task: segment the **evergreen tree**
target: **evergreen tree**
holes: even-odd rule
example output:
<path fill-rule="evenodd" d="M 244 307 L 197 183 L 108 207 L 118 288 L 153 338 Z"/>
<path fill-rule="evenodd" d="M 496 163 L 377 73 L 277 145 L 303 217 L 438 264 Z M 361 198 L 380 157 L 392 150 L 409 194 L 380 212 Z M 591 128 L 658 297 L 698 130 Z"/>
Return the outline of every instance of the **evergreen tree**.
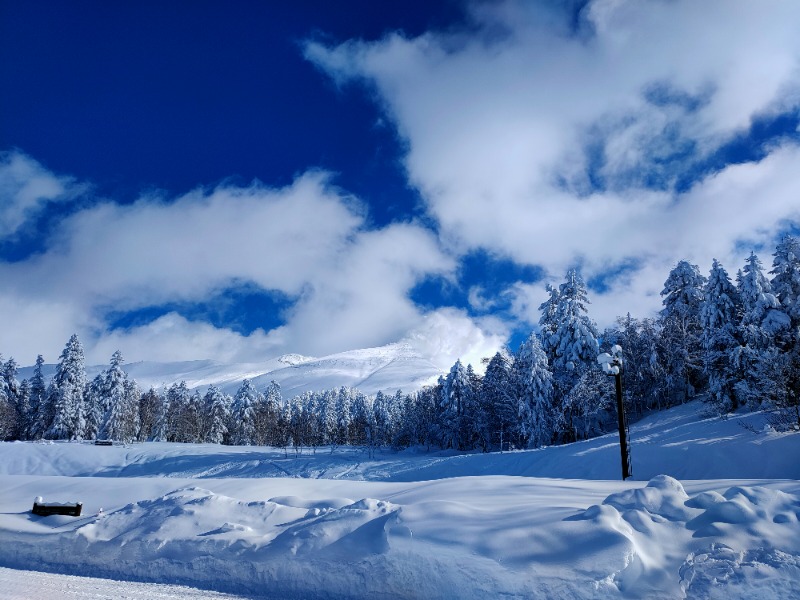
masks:
<path fill-rule="evenodd" d="M 146 393 L 142 395 L 139 404 L 139 433 L 138 440 L 143 441 L 155 440 L 157 431 L 157 424 L 162 411 L 163 400 L 152 386 Z"/>
<path fill-rule="evenodd" d="M 192 414 L 193 412 L 190 402 L 191 395 L 185 381 L 181 381 L 180 384 L 175 384 L 171 385 L 166 394 L 167 417 L 167 441 L 176 442 L 188 442 L 192 440 L 194 426 L 191 422 L 192 418 L 196 418 L 196 414 Z"/>
<path fill-rule="evenodd" d="M 352 399 L 349 390 L 343 386 L 339 390 L 337 401 L 337 414 L 338 420 L 337 425 L 336 444 L 343 445 L 350 443 L 350 429 L 352 421 Z"/>
<path fill-rule="evenodd" d="M 489 445 L 502 448 L 508 443 L 512 432 L 516 429 L 518 413 L 517 406 L 517 398 L 512 383 L 511 370 L 514 359 L 504 350 L 496 353 L 489 362 L 483 379 L 481 399 L 482 411 L 486 416 L 487 427 L 489 434 Z"/>
<path fill-rule="evenodd" d="M 761 263 L 757 256 L 751 252 L 739 281 L 738 293 L 741 300 L 741 320 L 738 331 L 739 345 L 731 350 L 729 358 L 735 376 L 734 395 L 731 410 L 735 410 L 740 406 L 747 405 L 755 407 L 761 404 L 763 400 L 773 400 L 780 392 L 779 373 L 775 371 L 779 366 L 779 356 L 774 340 L 789 328 L 790 318 L 781 310 L 779 301 L 772 292 L 770 284 L 764 275 Z"/>
<path fill-rule="evenodd" d="M 702 341 L 704 352 L 704 365 L 709 383 L 709 399 L 723 414 L 736 409 L 737 401 L 734 391 L 735 379 L 730 359 L 733 349 L 738 347 L 737 330 L 738 315 L 741 311 L 741 304 L 738 292 L 731 281 L 724 267 L 714 258 L 704 293 L 704 299 L 701 311 Z"/>
<path fill-rule="evenodd" d="M 165 395 L 158 394 L 158 401 L 156 405 L 154 422 L 152 432 L 149 440 L 156 442 L 165 442 L 170 441 L 172 435 L 171 418 L 173 411 L 170 405 L 170 396 L 169 391 Z"/>
<path fill-rule="evenodd" d="M 517 422 L 516 433 L 519 447 L 537 447 L 550 443 L 553 434 L 555 417 L 553 403 L 553 389 L 552 376 L 548 366 L 547 358 L 536 336 L 532 334 L 521 346 L 514 359 L 511 375 L 517 401 Z"/>
<path fill-rule="evenodd" d="M 775 395 L 772 399 L 772 405 L 775 410 L 771 418 L 772 424 L 779 429 L 800 429 L 800 239 L 787 235 L 779 243 L 774 254 L 771 285 L 773 292 L 778 299 L 783 310 L 789 318 L 789 326 L 776 341 L 778 347 L 780 375 Z"/>
<path fill-rule="evenodd" d="M 37 357 L 31 382 L 31 390 L 29 403 L 31 416 L 29 430 L 27 435 L 29 439 L 41 439 L 52 420 L 52 416 L 49 412 L 45 402 L 47 389 L 43 374 L 44 359 L 40 353 Z"/>
<path fill-rule="evenodd" d="M 205 441 L 209 443 L 222 444 L 227 432 L 227 423 L 229 420 L 229 411 L 225 396 L 220 389 L 213 385 L 209 387 L 204 399 L 204 403 L 207 414 L 208 429 L 205 436 Z M 252 413 L 249 418 L 252 429 Z M 256 390 L 250 384 L 250 388 L 254 391 Z M 249 380 L 244 380 L 249 384 Z M 249 389 L 244 393 L 249 393 Z"/>
<path fill-rule="evenodd" d="M 281 418 L 281 407 L 283 403 L 280 385 L 273 380 L 268 387 L 264 395 L 264 399 L 256 411 L 255 429 L 256 441 L 258 445 L 267 445 L 279 447 L 285 446 L 285 430 Z"/>
<path fill-rule="evenodd" d="M 441 385 L 440 416 L 440 423 L 439 434 L 444 447 L 465 450 L 473 448 L 480 438 L 479 430 L 481 421 L 474 373 L 469 365 L 466 369 L 458 359 Z"/>
<path fill-rule="evenodd" d="M 53 410 L 53 419 L 46 433 L 47 437 L 55 439 L 83 439 L 85 428 L 83 398 L 86 384 L 85 362 L 83 349 L 77 335 L 73 334 L 67 344 L 61 355 L 53 381 L 51 399 Z"/>
<path fill-rule="evenodd" d="M 256 434 L 256 411 L 259 405 L 263 402 L 263 398 L 248 379 L 244 379 L 234 398 L 232 410 L 232 427 L 233 429 L 231 438 L 234 445 L 251 445 L 255 444 Z"/>
<path fill-rule="evenodd" d="M 567 274 L 564 282 L 559 286 L 558 303 L 555 313 L 556 329 L 549 342 L 555 350 L 555 355 L 551 363 L 556 403 L 560 404 L 585 371 L 594 366 L 598 352 L 597 327 L 589 317 L 587 307 L 589 303 L 587 291 L 584 281 L 575 269 L 570 269 Z"/>
<path fill-rule="evenodd" d="M 125 383 L 127 376 L 122 367 L 124 360 L 121 353 L 118 349 L 111 357 L 109 368 L 100 376 L 102 381 L 99 386 L 99 403 L 97 407 L 103 416 L 98 435 L 100 439 L 113 439 L 122 440 L 122 432 L 128 429 L 124 421 L 130 411 L 129 407 L 125 406 Z"/>
<path fill-rule="evenodd" d="M 21 417 L 17 405 L 16 394 L 10 385 L 6 375 L 2 358 L 0 354 L 0 440 L 15 439 L 19 434 L 21 426 Z"/>
<path fill-rule="evenodd" d="M 773 276 L 771 283 L 772 290 L 783 310 L 791 320 L 791 329 L 796 330 L 800 325 L 800 239 L 787 234 L 779 243 L 774 254 L 773 268 L 770 272 Z"/>
<path fill-rule="evenodd" d="M 20 383 L 19 390 L 18 405 L 20 418 L 21 420 L 19 430 L 19 439 L 29 439 L 29 432 L 34 416 L 31 410 L 30 403 L 30 384 L 27 379 L 23 379 Z"/>
<path fill-rule="evenodd" d="M 0 440 L 5 440 L 14 439 L 18 434 L 20 427 L 20 416 L 17 409 L 16 401 L 13 397 L 10 387 L 4 375 L 4 373 L 0 372 Z M 3 366 L 2 359 L 2 355 L 0 355 L 0 367 Z"/>
<path fill-rule="evenodd" d="M 559 324 L 559 311 L 560 297 L 559 290 L 548 283 L 545 288 L 548 293 L 548 299 L 538 307 L 541 312 L 541 316 L 538 323 L 540 328 L 541 345 L 551 365 L 556 359 L 558 344 L 558 339 L 556 336 Z"/>
<path fill-rule="evenodd" d="M 684 402 L 690 399 L 704 384 L 700 312 L 702 307 L 705 279 L 700 273 L 698 267 L 684 260 L 679 262 L 670 272 L 662 290 L 663 304 L 661 315 L 662 336 L 665 342 L 665 374 L 669 396 Z"/>

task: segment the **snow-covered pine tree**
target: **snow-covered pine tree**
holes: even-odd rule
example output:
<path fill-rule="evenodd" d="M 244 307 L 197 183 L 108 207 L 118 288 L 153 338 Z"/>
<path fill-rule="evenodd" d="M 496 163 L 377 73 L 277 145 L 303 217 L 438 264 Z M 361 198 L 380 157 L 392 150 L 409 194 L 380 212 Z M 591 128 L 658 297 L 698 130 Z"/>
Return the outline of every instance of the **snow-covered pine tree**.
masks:
<path fill-rule="evenodd" d="M 506 349 L 497 352 L 488 363 L 482 384 L 482 392 L 480 399 L 482 410 L 486 417 L 489 445 L 502 449 L 508 446 L 512 433 L 516 429 L 518 416 L 516 395 L 512 384 L 511 373 L 513 359 Z"/>
<path fill-rule="evenodd" d="M 289 431 L 289 436 L 296 454 L 302 454 L 302 447 L 305 442 L 305 426 L 303 409 L 303 405 L 309 392 L 294 397 L 290 400 L 287 406 L 287 411 Z"/>
<path fill-rule="evenodd" d="M 392 432 L 391 398 L 379 390 L 376 394 L 372 403 L 373 409 L 373 414 L 374 430 L 371 435 L 374 447 L 381 447 L 389 445 L 392 439 Z"/>
<path fill-rule="evenodd" d="M 706 279 L 701 275 L 697 266 L 682 259 L 670 272 L 661 293 L 663 306 L 661 313 L 662 338 L 666 345 L 665 371 L 668 394 L 675 401 L 686 402 L 705 384 L 703 369 L 700 316 Z"/>
<path fill-rule="evenodd" d="M 204 425 L 203 421 L 205 414 L 202 407 L 203 401 L 201 396 L 199 390 L 195 389 L 189 396 L 188 400 L 185 405 L 181 417 L 183 435 L 185 443 L 197 443 L 203 440 Z"/>
<path fill-rule="evenodd" d="M 586 285 L 579 273 L 574 269 L 569 269 L 564 282 L 559 286 L 558 303 L 555 313 L 556 329 L 550 341 L 551 346 L 555 348 L 555 357 L 551 364 L 555 392 L 558 398 L 563 398 L 586 370 L 594 366 L 598 352 L 597 327 L 588 315 L 587 307 L 589 303 Z"/>
<path fill-rule="evenodd" d="M 478 436 L 474 426 L 477 408 L 477 403 L 468 372 L 460 360 L 457 360 L 450 370 L 442 388 L 442 394 L 439 406 L 441 415 L 440 422 L 441 427 L 440 434 L 444 447 L 465 450 L 472 448 L 474 443 Z"/>
<path fill-rule="evenodd" d="M 85 435 L 86 439 L 97 439 L 104 422 L 106 412 L 103 407 L 103 397 L 106 372 L 105 370 L 94 377 L 91 382 L 87 383 L 84 395 L 84 399 L 86 430 Z"/>
<path fill-rule="evenodd" d="M 779 386 L 772 401 L 774 410 L 771 417 L 772 424 L 779 429 L 800 429 L 800 239 L 787 235 L 778 244 L 774 255 L 771 284 L 773 291 L 790 320 L 789 328 L 776 340 L 779 352 L 780 376 Z"/>
<path fill-rule="evenodd" d="M 7 397 L 14 406 L 19 414 L 21 424 L 24 417 L 19 401 L 19 382 L 17 378 L 18 370 L 18 366 L 15 359 L 11 356 L 3 365 L 1 355 L 0 358 L 0 365 L 2 365 L 2 373 L 0 376 L 4 380 Z"/>
<path fill-rule="evenodd" d="M 18 409 L 17 403 L 16 392 L 12 388 L 6 375 L 1 353 L 0 356 L 0 440 L 15 439 L 18 437 L 22 423 L 22 419 Z M 14 361 L 11 358 L 9 362 Z"/>
<path fill-rule="evenodd" d="M 20 426 L 20 419 L 15 400 L 12 398 L 9 386 L 2 372 L 0 372 L 0 440 L 8 440 L 13 439 L 17 436 Z M 3 366 L 2 359 L 2 355 L 0 355 L 0 367 Z"/>
<path fill-rule="evenodd" d="M 124 422 L 125 424 L 122 434 L 123 441 L 127 443 L 136 440 L 140 435 L 140 403 L 142 395 L 140 388 L 135 380 L 126 378 L 124 382 L 124 391 L 125 389 L 124 404 L 126 413 Z"/>
<path fill-rule="evenodd" d="M 255 415 L 255 420 L 253 421 L 254 441 L 257 446 L 266 446 L 273 445 L 272 441 L 278 421 L 279 407 L 281 403 L 281 385 L 275 381 L 271 381 L 269 385 L 264 393 L 259 396 L 259 403 L 254 407 Z"/>
<path fill-rule="evenodd" d="M 338 419 L 337 426 L 336 443 L 340 445 L 345 445 L 350 443 L 350 431 L 352 419 L 352 400 L 350 391 L 346 387 L 342 386 L 339 390 L 337 401 L 337 415 Z"/>
<path fill-rule="evenodd" d="M 99 409 L 103 416 L 98 434 L 98 439 L 111 439 L 122 440 L 121 433 L 126 428 L 123 422 L 127 415 L 129 409 L 124 405 L 125 399 L 125 381 L 127 376 L 122 367 L 124 360 L 121 353 L 118 349 L 112 355 L 109 368 L 102 375 L 102 383 L 99 387 Z"/>
<path fill-rule="evenodd" d="M 563 399 L 556 426 L 560 430 L 562 439 L 572 440 L 585 439 L 604 433 L 616 425 L 615 389 L 613 384 L 600 368 L 596 366 L 583 372 L 579 380 L 570 390 L 567 396 Z"/>
<path fill-rule="evenodd" d="M 156 427 L 163 402 L 155 388 L 151 387 L 147 392 L 142 395 L 139 404 L 139 423 L 140 423 L 138 440 L 142 441 L 148 441 L 154 439 L 156 432 Z"/>
<path fill-rule="evenodd" d="M 735 379 L 730 362 L 731 352 L 740 345 L 737 339 L 738 317 L 741 311 L 741 303 L 738 292 L 723 266 L 714 258 L 704 292 L 704 299 L 701 309 L 700 319 L 702 330 L 701 338 L 704 350 L 704 366 L 708 380 L 709 399 L 717 408 L 722 415 L 736 408 L 736 396 L 734 392 Z"/>
<path fill-rule="evenodd" d="M 189 401 L 190 403 L 190 393 L 185 381 L 181 381 L 180 384 L 172 384 L 168 390 L 166 396 L 166 406 L 168 410 L 166 422 L 167 441 L 178 442 L 189 442 L 193 432 L 187 430 L 188 421 L 186 412 L 190 412 Z"/>
<path fill-rule="evenodd" d="M 248 379 L 244 379 L 234 398 L 231 419 L 232 428 L 231 435 L 232 445 L 254 445 L 256 441 L 256 410 L 259 404 L 263 402 L 263 398 Z"/>
<path fill-rule="evenodd" d="M 27 435 L 28 439 L 41 439 L 52 420 L 52 415 L 48 413 L 46 402 L 47 385 L 44 379 L 43 372 L 44 359 L 40 353 L 37 357 L 33 374 L 31 378 L 31 390 L 29 403 L 30 405 L 31 420 Z"/>
<path fill-rule="evenodd" d="M 779 242 L 773 255 L 773 267 L 770 273 L 773 277 L 770 283 L 774 294 L 778 300 L 783 310 L 791 320 L 791 328 L 796 331 L 800 324 L 800 239 L 790 235 L 786 235 Z"/>
<path fill-rule="evenodd" d="M 27 379 L 23 379 L 20 383 L 19 388 L 18 403 L 18 407 L 21 421 L 19 431 L 19 439 L 29 439 L 28 436 L 32 422 L 33 416 L 30 406 L 30 384 Z"/>
<path fill-rule="evenodd" d="M 329 445 L 332 454 L 335 450 L 338 442 L 337 435 L 338 420 L 337 407 L 337 395 L 335 390 L 326 390 L 323 394 L 320 400 L 320 424 L 322 431 L 324 443 Z"/>
<path fill-rule="evenodd" d="M 318 393 L 312 393 L 303 407 L 304 413 L 304 420 L 306 428 L 306 439 L 305 443 L 312 448 L 312 453 L 316 454 L 316 448 L 323 444 L 324 434 L 322 427 L 320 415 L 321 411 L 321 400 L 322 394 Z"/>
<path fill-rule="evenodd" d="M 273 380 L 267 388 L 263 401 L 256 409 L 255 432 L 255 440 L 258 445 L 269 445 L 279 447 L 285 447 L 285 428 L 281 419 L 281 408 L 283 403 L 280 385 Z"/>
<path fill-rule="evenodd" d="M 555 336 L 558 329 L 559 322 L 558 309 L 560 301 L 560 297 L 559 290 L 548 283 L 545 288 L 548 293 L 548 299 L 539 306 L 541 313 L 539 321 L 541 346 L 547 357 L 551 366 L 555 360 L 558 346 L 558 340 Z"/>
<path fill-rule="evenodd" d="M 208 443 L 218 444 L 222 444 L 227 432 L 227 424 L 230 418 L 228 407 L 225 396 L 218 387 L 211 385 L 208 389 L 204 399 L 204 408 L 207 414 L 206 420 L 208 425 L 204 441 Z M 249 385 L 249 389 L 245 390 L 245 394 L 249 393 L 251 388 L 254 393 L 256 389 L 250 384 L 249 380 L 245 380 Z M 249 417 L 252 431 L 252 405 Z M 258 403 L 257 393 L 253 400 Z M 242 388 L 246 387 L 243 382 Z M 237 391 L 237 398 L 240 396 Z M 252 443 L 252 434 L 250 440 Z"/>
<path fill-rule="evenodd" d="M 52 398 L 53 414 L 53 419 L 46 433 L 46 437 L 53 439 L 83 439 L 85 428 L 83 398 L 86 385 L 85 361 L 83 349 L 77 335 L 73 334 L 62 353 L 53 380 L 53 394 Z"/>
<path fill-rule="evenodd" d="M 622 346 L 624 367 L 623 376 L 623 390 L 625 406 L 630 410 L 641 416 L 647 409 L 662 408 L 663 368 L 659 353 L 659 342 L 658 328 L 652 319 L 634 319 L 629 312 L 626 316 L 617 318 L 615 326 L 607 329 L 602 336 L 607 347 L 618 345 Z"/>
<path fill-rule="evenodd" d="M 515 356 L 511 370 L 511 379 L 517 403 L 516 411 L 517 421 L 515 431 L 510 432 L 516 436 L 518 447 L 538 447 L 550 443 L 554 433 L 555 416 L 553 402 L 553 384 L 547 358 L 536 335 L 532 334 L 521 345 Z"/>
<path fill-rule="evenodd" d="M 739 281 L 738 291 L 741 302 L 742 316 L 738 331 L 739 346 L 732 348 L 729 359 L 735 373 L 736 381 L 734 385 L 735 395 L 732 410 L 736 410 L 738 406 L 747 405 L 757 408 L 764 400 L 773 401 L 780 391 L 780 362 L 775 339 L 787 331 L 790 325 L 790 319 L 781 309 L 779 301 L 773 293 L 769 282 L 764 275 L 761 263 L 757 256 L 751 252 Z"/>
<path fill-rule="evenodd" d="M 156 406 L 154 422 L 152 432 L 149 441 L 160 442 L 170 441 L 172 433 L 171 424 L 171 417 L 173 411 L 170 405 L 170 400 L 169 391 L 165 394 L 158 394 L 158 402 Z"/>
<path fill-rule="evenodd" d="M 127 379 L 127 374 L 122 371 L 122 356 L 118 350 L 112 357 L 110 368 L 106 371 L 103 379 L 101 405 L 107 405 L 103 424 L 98 435 L 99 439 L 106 439 L 120 441 L 126 443 L 133 441 L 139 433 L 139 413 L 140 391 L 135 382 Z"/>

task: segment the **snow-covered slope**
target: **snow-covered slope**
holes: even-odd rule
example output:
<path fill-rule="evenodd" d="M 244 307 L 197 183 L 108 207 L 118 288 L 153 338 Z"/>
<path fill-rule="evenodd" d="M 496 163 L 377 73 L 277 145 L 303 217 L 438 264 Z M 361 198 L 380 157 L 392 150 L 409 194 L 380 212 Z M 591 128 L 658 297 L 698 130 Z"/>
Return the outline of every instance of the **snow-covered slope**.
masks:
<path fill-rule="evenodd" d="M 212 384 L 233 395 L 244 379 L 248 377 L 261 392 L 274 380 L 281 384 L 283 395 L 288 398 L 306 391 L 321 391 L 344 386 L 357 388 L 367 394 L 374 394 L 378 391 L 394 394 L 398 389 L 408 392 L 416 390 L 426 384 L 434 382 L 441 373 L 440 369 L 413 349 L 409 343 L 397 343 L 375 348 L 349 351 L 320 358 L 307 357 L 296 354 L 283 355 L 260 363 L 247 363 L 227 364 L 206 360 L 165 363 L 151 362 L 127 363 L 124 368 L 131 378 L 135 379 L 142 389 L 165 387 L 185 380 L 189 387 L 203 390 Z M 33 366 L 19 369 L 18 379 L 29 378 L 33 375 Z M 89 380 L 106 367 L 101 365 L 86 367 Z M 45 377 L 52 377 L 56 365 L 46 365 L 43 370 Z"/>
<path fill-rule="evenodd" d="M 31 568 L 92 576 L 188 585 L 264 598 L 726 598 L 787 598 L 800 596 L 800 435 L 761 431 L 764 417 L 755 413 L 725 420 L 702 418 L 702 404 L 693 403 L 648 418 L 632 426 L 634 482 L 613 481 L 619 469 L 619 453 L 613 435 L 562 447 L 490 455 L 386 451 L 373 458 L 356 448 L 295 455 L 270 448 L 167 444 L 97 447 L 84 443 L 0 443 L 0 567 Z M 35 495 L 53 501 L 84 500 L 84 517 L 35 517 L 28 512 Z"/>

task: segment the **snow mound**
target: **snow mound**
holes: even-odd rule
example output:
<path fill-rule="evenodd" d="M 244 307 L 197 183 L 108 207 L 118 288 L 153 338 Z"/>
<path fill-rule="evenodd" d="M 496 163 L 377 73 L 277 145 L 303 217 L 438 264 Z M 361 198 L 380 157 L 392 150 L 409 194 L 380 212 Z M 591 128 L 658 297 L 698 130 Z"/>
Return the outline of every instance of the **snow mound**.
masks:
<path fill-rule="evenodd" d="M 800 557 L 775 549 L 762 548 L 737 551 L 722 543 L 712 543 L 706 549 L 690 554 L 680 569 L 681 587 L 687 598 L 728 600 L 732 598 L 747 598 L 755 600 L 779 598 L 800 597 Z"/>
<path fill-rule="evenodd" d="M 199 537 L 208 539 L 192 541 L 209 549 L 227 546 L 234 542 L 256 548 L 268 543 L 275 535 L 274 529 L 281 523 L 298 518 L 303 514 L 303 510 L 268 501 L 245 502 L 197 487 L 188 487 L 171 492 L 159 498 L 131 503 L 118 510 L 106 514 L 97 520 L 78 529 L 77 533 L 90 543 L 114 541 L 120 545 L 135 544 L 147 546 L 149 550 L 155 549 L 158 555 L 178 555 L 185 550 L 186 541 Z"/>
<path fill-rule="evenodd" d="M 690 513 L 684 505 L 689 498 L 680 482 L 673 478 L 666 475 L 659 475 L 650 480 L 645 488 L 627 490 L 610 496 L 603 502 L 621 511 L 639 511 L 644 512 L 656 521 L 661 518 L 671 521 L 686 520 Z"/>
<path fill-rule="evenodd" d="M 666 475 L 658 475 L 643 488 L 631 489 L 610 495 L 602 502 L 564 520 L 568 522 L 591 521 L 592 534 L 580 551 L 586 557 L 597 555 L 604 556 L 603 564 L 594 564 L 592 574 L 600 591 L 633 589 L 655 593 L 668 587 L 668 565 L 676 559 L 670 549 L 679 540 L 684 546 L 699 537 L 714 537 L 717 541 L 710 550 L 690 554 L 680 569 L 681 584 L 685 590 L 693 586 L 691 597 L 718 597 L 709 594 L 709 583 L 725 575 L 725 581 L 743 579 L 737 573 L 752 572 L 745 579 L 752 583 L 762 568 L 770 570 L 769 578 L 778 580 L 776 589 L 784 589 L 782 579 L 797 578 L 798 559 L 788 552 L 800 551 L 800 498 L 780 491 L 759 487 L 733 486 L 723 493 L 712 491 L 689 497 L 680 482 Z M 731 547 L 748 548 L 755 539 L 763 547 L 759 550 L 733 551 Z M 787 545 L 787 540 L 798 540 L 792 545 Z M 780 571 L 774 578 L 771 573 L 776 569 Z"/>
<path fill-rule="evenodd" d="M 272 551 L 294 555 L 320 554 L 326 558 L 338 558 L 344 561 L 373 554 L 383 554 L 389 550 L 388 527 L 394 523 L 400 511 L 400 507 L 387 502 L 373 499 L 364 499 L 341 508 L 310 508 L 303 518 L 280 534 L 270 546 Z"/>
<path fill-rule="evenodd" d="M 728 489 L 724 494 L 712 493 L 702 494 L 686 502 L 687 506 L 702 509 L 702 513 L 687 523 L 687 528 L 694 531 L 694 537 L 735 536 L 743 532 L 779 543 L 786 530 L 793 530 L 795 536 L 799 533 L 800 499 L 780 491 L 757 487 L 734 486 Z"/>

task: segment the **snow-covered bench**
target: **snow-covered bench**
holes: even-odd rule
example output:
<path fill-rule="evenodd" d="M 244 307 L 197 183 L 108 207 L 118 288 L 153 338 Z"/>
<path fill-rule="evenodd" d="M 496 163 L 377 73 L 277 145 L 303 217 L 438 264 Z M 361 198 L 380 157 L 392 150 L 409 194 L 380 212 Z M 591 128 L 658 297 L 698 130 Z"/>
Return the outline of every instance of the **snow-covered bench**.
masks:
<path fill-rule="evenodd" d="M 32 513 L 40 516 L 59 515 L 80 516 L 82 509 L 82 502 L 77 502 L 73 503 L 43 502 L 42 497 L 37 497 L 34 501 Z"/>
<path fill-rule="evenodd" d="M 93 445 L 100 446 L 112 446 L 113 444 L 112 440 L 95 440 Z"/>

